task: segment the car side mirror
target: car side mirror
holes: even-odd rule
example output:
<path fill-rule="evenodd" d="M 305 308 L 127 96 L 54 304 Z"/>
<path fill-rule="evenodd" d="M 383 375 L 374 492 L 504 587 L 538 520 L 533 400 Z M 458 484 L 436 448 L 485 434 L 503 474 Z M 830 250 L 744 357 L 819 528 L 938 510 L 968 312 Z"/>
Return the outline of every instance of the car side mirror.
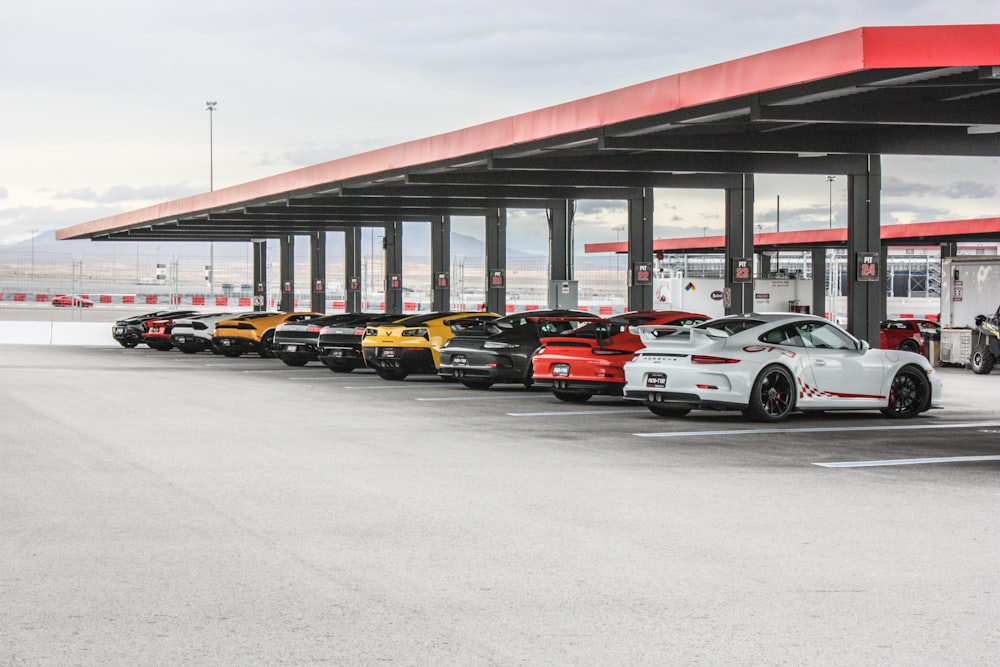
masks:
<path fill-rule="evenodd" d="M 861 340 L 860 343 L 859 351 L 863 354 L 867 353 L 871 348 L 870 344 L 865 340 Z"/>

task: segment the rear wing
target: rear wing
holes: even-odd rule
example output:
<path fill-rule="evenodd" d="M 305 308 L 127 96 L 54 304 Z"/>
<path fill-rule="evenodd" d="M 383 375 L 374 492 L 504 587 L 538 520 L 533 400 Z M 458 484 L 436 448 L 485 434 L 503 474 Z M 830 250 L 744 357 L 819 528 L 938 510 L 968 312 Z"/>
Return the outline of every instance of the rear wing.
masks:
<path fill-rule="evenodd" d="M 644 325 L 629 327 L 629 332 L 640 337 L 644 344 L 653 343 L 659 341 L 667 342 L 678 341 L 691 341 L 699 339 L 711 338 L 720 339 L 728 338 L 730 334 L 724 330 L 713 328 L 701 328 L 689 326 L 667 325 Z"/>

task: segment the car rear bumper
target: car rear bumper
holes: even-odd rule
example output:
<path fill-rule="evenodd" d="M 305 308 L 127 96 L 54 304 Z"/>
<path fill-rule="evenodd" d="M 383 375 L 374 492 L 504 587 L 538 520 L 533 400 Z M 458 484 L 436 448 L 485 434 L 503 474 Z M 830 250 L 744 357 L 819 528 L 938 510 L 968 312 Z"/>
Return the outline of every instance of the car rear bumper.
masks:
<path fill-rule="evenodd" d="M 429 348 L 414 348 L 392 347 L 363 347 L 364 362 L 371 368 L 381 368 L 402 370 L 411 373 L 437 373 L 432 352 Z"/>

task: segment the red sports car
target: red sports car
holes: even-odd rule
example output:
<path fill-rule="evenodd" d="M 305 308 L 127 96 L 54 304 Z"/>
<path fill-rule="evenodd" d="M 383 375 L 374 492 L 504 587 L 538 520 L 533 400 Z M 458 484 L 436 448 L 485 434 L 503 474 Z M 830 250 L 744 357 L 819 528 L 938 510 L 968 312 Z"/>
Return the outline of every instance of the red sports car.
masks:
<path fill-rule="evenodd" d="M 639 336 L 629 332 L 629 327 L 645 325 L 694 325 L 710 319 L 706 315 L 681 311 L 632 311 L 609 319 L 596 320 L 579 328 L 569 335 L 543 339 L 541 348 L 533 358 L 533 386 L 549 388 L 557 398 L 569 402 L 583 402 L 595 395 L 621 396 L 626 383 L 623 367 L 643 345 Z"/>
<path fill-rule="evenodd" d="M 80 296 L 56 295 L 52 300 L 51 305 L 57 307 L 92 307 L 94 304 L 92 300 L 86 297 Z"/>
<path fill-rule="evenodd" d="M 880 339 L 879 348 L 884 349 L 896 349 L 924 354 L 924 332 L 938 332 L 939 324 L 930 320 L 918 319 L 895 319 L 881 322 L 880 327 Z"/>

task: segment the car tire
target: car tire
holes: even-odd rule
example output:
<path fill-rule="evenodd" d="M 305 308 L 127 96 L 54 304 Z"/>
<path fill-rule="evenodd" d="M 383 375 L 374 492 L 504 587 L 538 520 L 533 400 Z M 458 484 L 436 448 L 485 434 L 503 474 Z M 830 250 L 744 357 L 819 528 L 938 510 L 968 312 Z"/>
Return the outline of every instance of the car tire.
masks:
<path fill-rule="evenodd" d="M 689 408 L 669 407 L 662 404 L 645 402 L 645 405 L 653 414 L 662 417 L 674 417 L 678 418 L 686 415 L 692 410 Z"/>
<path fill-rule="evenodd" d="M 268 331 L 262 337 L 258 347 L 259 356 L 263 358 L 274 358 L 275 356 L 273 349 L 274 331 Z"/>
<path fill-rule="evenodd" d="M 391 381 L 398 381 L 403 380 L 407 377 L 408 372 L 403 370 L 392 368 L 376 368 L 376 373 L 380 378 Z"/>
<path fill-rule="evenodd" d="M 485 390 L 490 388 L 494 384 L 492 381 L 484 380 L 461 380 L 461 383 L 466 387 L 470 389 L 481 390 Z"/>
<path fill-rule="evenodd" d="M 582 392 L 552 391 L 553 395 L 559 400 L 570 403 L 582 403 L 588 401 L 594 394 Z"/>
<path fill-rule="evenodd" d="M 182 348 L 178 348 L 182 353 L 187 354 L 196 354 L 199 350 L 196 348 L 188 347 L 184 347 Z"/>
<path fill-rule="evenodd" d="M 306 365 L 307 360 L 303 359 L 294 359 L 282 358 L 281 360 L 287 365 L 293 367 L 301 367 Z"/>
<path fill-rule="evenodd" d="M 931 399 L 931 385 L 923 370 L 915 366 L 907 366 L 902 367 L 893 379 L 890 389 L 889 405 L 880 412 L 891 418 L 912 418 L 929 408 Z"/>
<path fill-rule="evenodd" d="M 236 358 L 241 356 L 241 351 L 228 350 L 221 353 L 228 358 Z"/>
<path fill-rule="evenodd" d="M 910 339 L 906 339 L 900 343 L 897 349 L 901 351 L 913 352 L 914 353 L 919 353 L 919 347 L 915 340 Z"/>
<path fill-rule="evenodd" d="M 755 421 L 774 423 L 786 419 L 794 409 L 796 392 L 795 380 L 792 375 L 783 365 L 773 364 L 764 368 L 754 381 L 745 415 Z"/>
<path fill-rule="evenodd" d="M 351 366 L 328 366 L 332 372 L 337 373 L 351 373 L 355 368 Z"/>
<path fill-rule="evenodd" d="M 976 347 L 971 356 L 970 361 L 970 367 L 973 372 L 977 374 L 990 374 L 995 366 L 995 359 L 987 344 L 981 344 Z"/>

